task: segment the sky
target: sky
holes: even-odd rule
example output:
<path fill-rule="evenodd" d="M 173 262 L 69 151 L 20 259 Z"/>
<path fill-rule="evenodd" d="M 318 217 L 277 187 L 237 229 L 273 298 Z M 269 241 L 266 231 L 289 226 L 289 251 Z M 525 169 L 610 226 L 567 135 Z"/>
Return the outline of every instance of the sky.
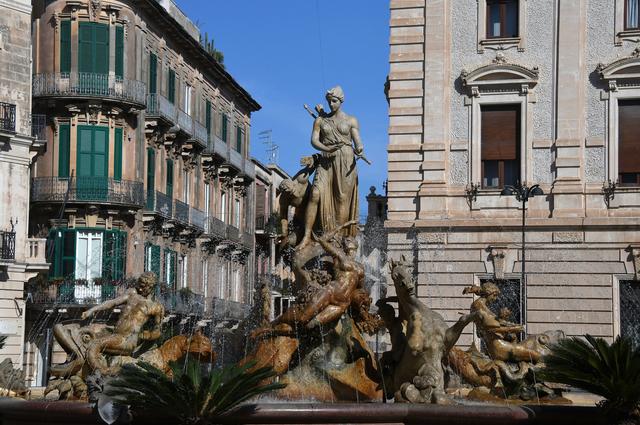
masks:
<path fill-rule="evenodd" d="M 384 93 L 384 83 L 388 73 L 389 39 L 389 9 L 387 0 L 176 0 L 178 5 L 200 29 L 214 39 L 216 49 L 223 51 L 225 68 L 263 108 L 252 115 L 251 154 L 262 162 L 268 162 L 268 153 L 258 133 L 268 130 L 272 130 L 272 139 L 279 147 L 278 164 L 292 175 L 299 170 L 299 158 L 314 152 L 309 142 L 313 120 L 303 107 L 305 103 L 312 107 L 319 103 L 327 104 L 324 98 L 326 90 L 339 84 L 345 92 L 344 111 L 358 119 L 366 156 L 373 162 L 370 166 L 358 160 L 360 205 L 360 215 L 366 214 L 365 196 L 369 193 L 369 186 L 376 186 L 378 194 L 383 192 L 382 186 L 387 174 L 387 146 L 388 108 Z"/>

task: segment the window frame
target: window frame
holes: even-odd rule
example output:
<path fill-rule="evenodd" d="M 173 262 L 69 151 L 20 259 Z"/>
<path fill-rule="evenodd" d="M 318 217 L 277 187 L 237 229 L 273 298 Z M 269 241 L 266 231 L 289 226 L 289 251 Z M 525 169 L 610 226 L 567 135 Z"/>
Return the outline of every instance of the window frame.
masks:
<path fill-rule="evenodd" d="M 507 20 L 506 11 L 508 3 L 515 3 L 519 10 L 520 5 L 518 0 L 486 0 L 486 18 L 485 39 L 495 39 L 518 38 L 520 35 L 520 28 L 518 22 L 516 22 L 516 26 L 518 29 L 518 34 L 514 36 L 509 35 L 505 35 L 507 24 Z M 500 35 L 497 36 L 488 34 L 491 32 L 491 7 L 495 5 L 500 5 Z M 519 18 L 518 13 L 516 15 L 518 20 Z"/>
<path fill-rule="evenodd" d="M 630 31 L 640 31 L 640 10 L 637 10 L 638 17 L 637 15 L 636 19 L 638 23 L 637 26 L 633 27 L 629 27 L 628 24 L 629 21 L 628 16 L 629 18 L 628 12 L 629 14 L 628 6 L 629 0 L 623 0 L 624 4 L 624 21 L 623 28 L 625 32 Z M 635 0 L 638 1 L 638 8 L 640 9 L 640 0 Z"/>
<path fill-rule="evenodd" d="M 521 127 L 523 122 L 522 117 L 522 108 L 520 104 L 516 103 L 495 103 L 493 104 L 486 104 L 480 105 L 480 115 L 479 119 L 480 123 L 480 161 L 481 173 L 480 180 L 482 189 L 490 190 L 503 189 L 507 183 L 505 180 L 506 175 L 505 166 L 507 161 L 513 161 L 520 162 L 519 172 L 517 180 L 522 181 L 522 163 L 521 159 L 522 153 L 521 151 L 522 147 L 521 139 L 522 135 Z M 499 159 L 497 160 L 482 160 L 482 134 L 483 106 L 501 106 L 503 105 L 516 106 L 519 120 L 516 126 L 516 130 L 518 139 L 515 141 L 516 159 L 512 160 Z M 498 161 L 498 186 L 485 186 L 484 182 L 485 174 L 485 161 Z M 513 181 L 510 185 L 516 184 Z"/>
<path fill-rule="evenodd" d="M 477 3 L 477 49 L 478 53 L 484 53 L 485 49 L 498 50 L 511 47 L 516 47 L 519 52 L 525 51 L 526 39 L 526 26 L 527 22 L 526 17 L 526 0 L 517 0 L 518 12 L 518 20 L 517 24 L 518 32 L 518 37 L 488 37 L 488 24 L 489 20 L 487 4 L 487 0 L 479 0 Z"/>

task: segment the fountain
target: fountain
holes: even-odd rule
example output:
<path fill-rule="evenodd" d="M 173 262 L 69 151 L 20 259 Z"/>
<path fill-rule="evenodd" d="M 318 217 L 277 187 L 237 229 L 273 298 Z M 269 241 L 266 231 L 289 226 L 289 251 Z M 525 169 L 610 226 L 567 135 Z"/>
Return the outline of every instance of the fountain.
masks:
<path fill-rule="evenodd" d="M 549 346 L 564 335 L 554 331 L 520 340 L 521 327 L 509 322 L 510 310 L 495 314 L 488 306 L 499 298 L 497 286 L 488 283 L 464 290 L 478 296 L 467 313 L 451 326 L 417 297 L 412 267 L 404 258 L 390 261 L 390 273 L 396 296 L 378 298 L 375 310 L 365 284 L 365 268 L 356 256 L 358 193 L 356 161 L 366 161 L 356 119 L 340 110 L 345 97 L 339 86 L 326 92 L 331 111 L 316 106 L 311 144 L 320 152 L 301 159 L 302 169 L 291 179 L 281 183 L 281 252 L 296 275 L 295 304 L 269 323 L 268 285 L 263 283 L 255 311 L 236 330 L 238 338 L 245 338 L 245 352 L 238 363 L 256 369 L 269 366 L 275 375 L 270 380 L 287 386 L 269 397 L 270 403 L 250 404 L 215 420 L 220 423 L 492 423 L 563 423 L 570 420 L 586 423 L 604 423 L 594 408 L 546 405 L 565 402 L 558 390 L 536 380 L 536 371 Z M 101 323 L 55 325 L 54 335 L 69 356 L 64 364 L 54 366 L 47 392 L 57 390 L 61 400 L 85 400 L 90 397 L 96 376 L 106 379 L 117 374 L 124 364 L 146 361 L 169 374 L 169 364 L 189 357 L 210 363 L 225 350 L 198 331 L 159 343 L 164 315 L 163 307 L 154 298 L 156 279 L 153 273 L 144 273 L 126 294 L 84 312 L 83 319 L 89 319 L 94 313 L 120 306 L 122 311 L 114 327 Z M 34 401 L 30 402 L 0 401 L 0 416 L 9 423 L 53 423 L 73 417 L 76 423 L 101 423 L 88 404 Z M 455 346 L 464 328 L 474 322 L 487 354 L 472 346 L 467 352 Z M 384 329 L 390 334 L 391 349 L 379 356 L 370 347 L 367 338 Z M 152 411 L 136 416 L 136 423 L 156 422 Z M 457 386 L 467 388 L 468 397 L 461 397 Z M 288 208 L 294 208 L 293 219 L 289 222 Z"/>

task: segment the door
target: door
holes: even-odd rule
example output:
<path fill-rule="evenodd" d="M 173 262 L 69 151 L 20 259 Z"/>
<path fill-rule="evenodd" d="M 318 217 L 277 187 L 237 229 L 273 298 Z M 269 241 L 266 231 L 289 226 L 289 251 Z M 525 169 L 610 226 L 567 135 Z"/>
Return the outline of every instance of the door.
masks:
<path fill-rule="evenodd" d="M 107 201 L 108 189 L 108 127 L 84 126 L 78 126 L 77 141 L 77 180 L 76 187 L 78 200 Z"/>
<path fill-rule="evenodd" d="M 77 282 L 74 289 L 74 297 L 77 302 L 89 302 L 89 298 L 94 301 L 99 299 L 100 295 L 100 287 L 94 285 L 93 280 L 102 277 L 102 270 L 103 232 L 78 231 L 76 241 L 76 258 L 75 275 L 76 279 L 82 279 L 82 282 Z"/>
<path fill-rule="evenodd" d="M 80 22 L 78 36 L 78 85 L 81 93 L 86 95 L 103 96 L 108 94 L 109 52 L 109 25 L 92 22 Z"/>

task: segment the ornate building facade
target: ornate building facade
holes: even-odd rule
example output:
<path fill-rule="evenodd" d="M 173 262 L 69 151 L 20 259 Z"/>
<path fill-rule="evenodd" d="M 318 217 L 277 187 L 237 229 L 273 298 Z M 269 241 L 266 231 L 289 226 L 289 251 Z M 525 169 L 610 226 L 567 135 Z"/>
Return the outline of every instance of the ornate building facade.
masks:
<path fill-rule="evenodd" d="M 471 296 L 461 294 L 464 287 L 495 279 L 502 287 L 502 296 L 512 312 L 512 320 L 524 323 L 529 334 L 559 328 L 569 335 L 589 334 L 610 338 L 623 334 L 640 341 L 640 328 L 635 318 L 640 314 L 640 291 L 638 283 L 640 244 L 640 60 L 638 0 L 609 1 L 465 0 L 430 2 L 422 0 L 391 0 L 390 38 L 389 117 L 388 249 L 391 256 L 408 255 L 415 263 L 419 295 L 451 321 L 470 306 Z M 539 185 L 544 193 L 526 201 L 526 280 L 522 279 L 523 258 L 522 254 L 523 204 L 512 196 L 500 195 L 505 187 L 518 184 Z M 471 329 L 460 343 L 469 344 L 473 338 Z"/>
<path fill-rule="evenodd" d="M 13 364 L 18 366 L 22 363 L 25 328 L 25 310 L 24 287 L 27 281 L 48 268 L 45 259 L 45 239 L 28 238 L 29 218 L 29 191 L 30 165 L 34 148 L 41 142 L 42 116 L 31 114 L 31 69 L 29 57 L 31 45 L 31 3 L 26 0 L 0 1 L 2 12 L 0 16 L 0 336 L 6 337 L 4 346 L 0 351 L 0 361 L 10 358 Z"/>
<path fill-rule="evenodd" d="M 29 323 L 34 330 L 30 342 L 33 361 L 27 363 L 27 371 L 34 384 L 44 384 L 47 372 L 37 365 L 63 360 L 52 358 L 50 323 L 63 317 L 76 317 L 84 308 L 117 296 L 125 289 L 127 280 L 149 270 L 158 276 L 161 297 L 170 318 L 205 317 L 211 322 L 242 319 L 251 300 L 254 280 L 254 193 L 255 167 L 250 158 L 251 113 L 261 108 L 200 42 L 199 30 L 171 1 L 49 0 L 33 2 L 33 99 L 35 111 L 48 114 L 46 140 L 33 167 L 31 190 L 31 219 L 33 231 L 48 238 L 49 280 L 33 289 Z"/>

